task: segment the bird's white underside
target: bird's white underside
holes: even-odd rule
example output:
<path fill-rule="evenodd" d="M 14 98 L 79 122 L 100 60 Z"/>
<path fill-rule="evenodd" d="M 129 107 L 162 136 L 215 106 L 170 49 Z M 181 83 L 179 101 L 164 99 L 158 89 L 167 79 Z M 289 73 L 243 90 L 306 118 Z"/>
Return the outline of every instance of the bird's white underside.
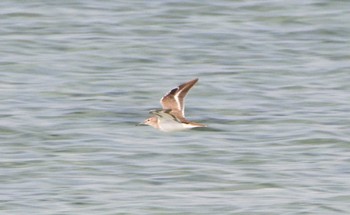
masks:
<path fill-rule="evenodd" d="M 159 123 L 158 121 L 159 129 L 166 132 L 168 132 L 177 131 L 190 129 L 196 127 L 198 127 L 190 124 L 183 123 L 173 118 L 175 117 L 168 113 L 167 113 L 162 110 L 158 111 L 157 110 L 156 116 L 157 116 Z"/>

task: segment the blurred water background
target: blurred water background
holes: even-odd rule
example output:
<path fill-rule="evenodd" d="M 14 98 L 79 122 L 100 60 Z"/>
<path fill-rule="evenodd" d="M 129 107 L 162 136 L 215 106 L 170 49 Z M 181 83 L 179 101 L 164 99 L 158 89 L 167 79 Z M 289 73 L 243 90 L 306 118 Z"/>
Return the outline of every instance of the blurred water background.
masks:
<path fill-rule="evenodd" d="M 350 2 L 343 0 L 232 0 L 204 1 L 188 0 L 112 1 L 82 0 L 42 1 L 2 0 L 0 7 L 0 214 L 43 214 L 47 215 L 70 214 L 168 214 L 350 214 Z M 189 119 L 209 125 L 208 129 L 171 133 L 163 133 L 149 127 L 135 127 L 148 116 L 148 110 L 160 107 L 159 100 L 165 93 L 177 85 L 196 77 L 200 80 L 187 97 L 186 112 Z"/>

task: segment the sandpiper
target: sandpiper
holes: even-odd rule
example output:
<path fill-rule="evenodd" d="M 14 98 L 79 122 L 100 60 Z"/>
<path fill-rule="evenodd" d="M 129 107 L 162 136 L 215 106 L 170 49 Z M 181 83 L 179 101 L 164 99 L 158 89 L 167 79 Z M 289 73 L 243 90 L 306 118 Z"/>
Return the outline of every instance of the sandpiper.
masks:
<path fill-rule="evenodd" d="M 177 131 L 189 129 L 197 127 L 205 127 L 207 126 L 199 123 L 193 122 L 188 121 L 185 117 L 184 110 L 185 109 L 184 104 L 184 99 L 188 92 L 198 80 L 197 78 L 180 85 L 176 88 L 172 89 L 171 91 L 161 98 L 160 102 L 163 109 L 159 110 L 151 111 L 152 116 L 144 121 L 142 124 L 148 125 L 165 132 Z"/>

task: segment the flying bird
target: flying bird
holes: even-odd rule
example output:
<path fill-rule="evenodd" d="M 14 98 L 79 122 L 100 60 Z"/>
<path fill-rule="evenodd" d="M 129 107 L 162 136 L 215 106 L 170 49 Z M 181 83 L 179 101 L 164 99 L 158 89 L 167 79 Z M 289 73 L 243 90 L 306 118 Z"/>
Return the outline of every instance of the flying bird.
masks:
<path fill-rule="evenodd" d="M 206 125 L 199 123 L 189 121 L 185 117 L 185 108 L 184 101 L 185 97 L 191 88 L 195 85 L 198 80 L 198 78 L 192 80 L 178 86 L 178 87 L 173 89 L 161 98 L 160 102 L 162 106 L 162 110 L 154 110 L 149 113 L 153 115 L 145 120 L 142 124 L 151 126 L 162 131 L 167 132 L 185 130 L 198 127 L 206 127 Z"/>

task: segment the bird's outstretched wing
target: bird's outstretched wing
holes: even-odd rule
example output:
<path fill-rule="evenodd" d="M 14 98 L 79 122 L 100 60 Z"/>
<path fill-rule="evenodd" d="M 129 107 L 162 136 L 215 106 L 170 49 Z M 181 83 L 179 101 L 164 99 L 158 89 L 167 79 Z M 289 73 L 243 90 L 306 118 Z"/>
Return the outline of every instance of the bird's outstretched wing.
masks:
<path fill-rule="evenodd" d="M 188 92 L 194 85 L 198 80 L 198 78 L 197 78 L 190 81 L 180 85 L 176 88 L 173 89 L 164 96 L 161 98 L 160 102 L 164 110 L 171 110 L 171 112 L 170 113 L 181 121 L 186 121 L 184 111 L 185 110 L 184 99 Z"/>

